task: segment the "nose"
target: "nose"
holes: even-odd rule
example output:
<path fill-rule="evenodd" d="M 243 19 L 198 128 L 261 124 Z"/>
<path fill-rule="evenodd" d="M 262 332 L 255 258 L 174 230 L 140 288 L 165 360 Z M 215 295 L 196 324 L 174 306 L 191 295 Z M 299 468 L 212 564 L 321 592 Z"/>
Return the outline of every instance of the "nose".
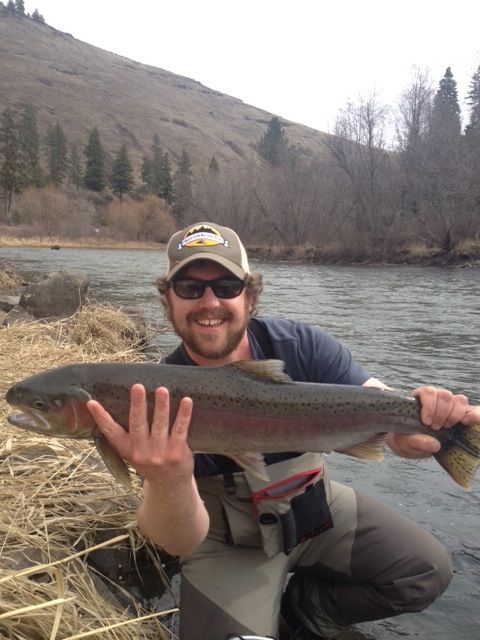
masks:
<path fill-rule="evenodd" d="M 203 294 L 201 298 L 202 303 L 212 305 L 210 304 L 218 305 L 218 307 L 221 303 L 220 300 L 215 294 L 213 290 L 209 285 L 205 289 Z"/>

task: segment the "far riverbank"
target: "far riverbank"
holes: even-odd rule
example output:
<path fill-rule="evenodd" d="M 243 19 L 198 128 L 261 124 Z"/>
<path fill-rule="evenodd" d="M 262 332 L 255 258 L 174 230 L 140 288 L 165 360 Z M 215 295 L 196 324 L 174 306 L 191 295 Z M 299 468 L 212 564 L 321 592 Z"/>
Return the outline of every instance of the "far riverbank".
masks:
<path fill-rule="evenodd" d="M 271 246 L 247 245 L 248 256 L 254 259 L 271 262 L 292 262 L 308 264 L 339 265 L 350 266 L 361 265 L 384 266 L 393 265 L 480 267 L 480 241 L 469 240 L 462 243 L 448 251 L 418 243 L 387 254 L 369 255 L 368 251 L 350 251 L 338 246 L 327 246 L 321 247 L 309 244 L 300 246 Z M 49 248 L 53 250 L 59 250 L 63 248 L 113 250 L 164 250 L 167 246 L 162 243 L 138 241 L 117 240 L 101 237 L 88 237 L 76 238 L 31 236 L 25 237 L 17 237 L 10 235 L 0 235 L 0 247 L 18 247 Z"/>

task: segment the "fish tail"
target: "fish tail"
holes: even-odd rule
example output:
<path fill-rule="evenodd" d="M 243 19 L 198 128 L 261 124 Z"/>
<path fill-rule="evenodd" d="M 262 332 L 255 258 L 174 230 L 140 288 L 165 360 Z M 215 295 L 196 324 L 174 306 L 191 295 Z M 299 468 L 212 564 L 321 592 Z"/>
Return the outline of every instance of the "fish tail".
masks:
<path fill-rule="evenodd" d="M 469 426 L 459 424 L 447 430 L 442 430 L 442 434 L 449 434 L 444 440 L 441 440 L 442 444 L 440 451 L 434 455 L 439 463 L 459 485 L 468 490 L 472 489 L 472 483 L 475 475 L 480 465 L 480 424 Z"/>

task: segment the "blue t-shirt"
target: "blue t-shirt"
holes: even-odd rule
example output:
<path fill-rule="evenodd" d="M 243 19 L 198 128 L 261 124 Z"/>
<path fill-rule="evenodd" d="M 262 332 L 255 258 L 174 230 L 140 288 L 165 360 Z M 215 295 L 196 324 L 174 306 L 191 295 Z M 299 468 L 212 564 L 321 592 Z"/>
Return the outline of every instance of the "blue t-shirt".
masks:
<path fill-rule="evenodd" d="M 349 350 L 340 342 L 326 332 L 315 326 L 291 320 L 266 317 L 250 319 L 248 335 L 254 359 L 265 359 L 266 355 L 259 341 L 258 332 L 252 329 L 253 323 L 260 323 L 268 337 L 271 355 L 285 363 L 285 371 L 294 381 L 336 384 L 361 385 L 371 377 L 353 358 Z M 198 477 L 223 473 L 231 473 L 242 470 L 233 460 L 225 456 L 208 454 L 195 454 L 195 476 Z M 296 452 L 276 454 L 264 454 L 266 465 L 298 455 Z M 195 365 L 182 345 L 177 349 L 175 362 L 180 364 Z"/>

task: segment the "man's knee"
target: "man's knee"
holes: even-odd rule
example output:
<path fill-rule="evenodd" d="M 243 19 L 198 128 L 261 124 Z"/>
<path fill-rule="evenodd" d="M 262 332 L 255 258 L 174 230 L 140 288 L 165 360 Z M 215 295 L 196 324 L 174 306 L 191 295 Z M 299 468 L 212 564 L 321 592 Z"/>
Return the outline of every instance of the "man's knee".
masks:
<path fill-rule="evenodd" d="M 440 543 L 429 559 L 419 558 L 417 569 L 407 578 L 403 578 L 394 584 L 381 589 L 391 602 L 392 608 L 392 613 L 398 614 L 400 613 L 421 611 L 431 605 L 447 588 L 453 576 L 451 557 L 447 550 Z"/>

